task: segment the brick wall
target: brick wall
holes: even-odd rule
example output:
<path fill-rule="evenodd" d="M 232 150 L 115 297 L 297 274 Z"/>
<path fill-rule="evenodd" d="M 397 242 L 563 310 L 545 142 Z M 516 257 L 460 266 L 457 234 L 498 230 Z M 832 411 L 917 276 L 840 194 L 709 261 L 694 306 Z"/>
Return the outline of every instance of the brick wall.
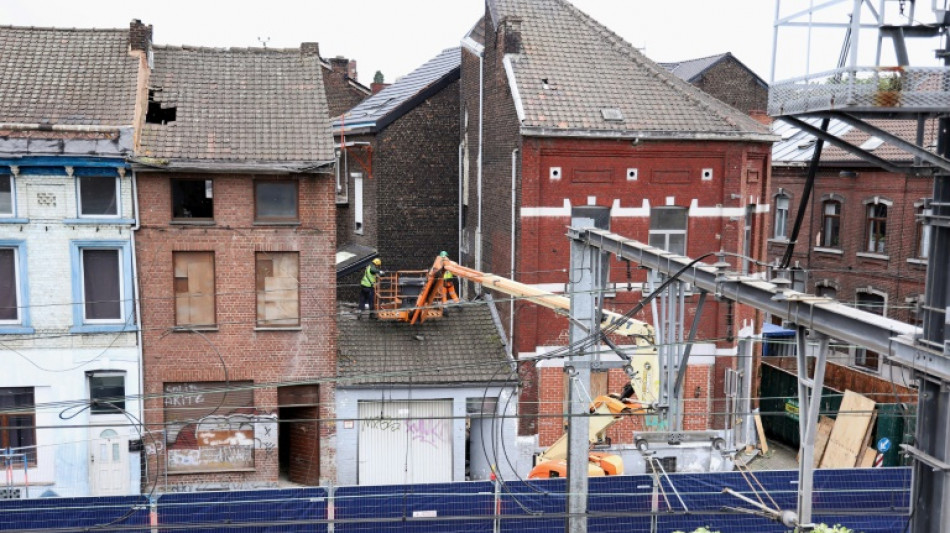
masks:
<path fill-rule="evenodd" d="M 336 119 L 346 112 L 354 107 L 368 97 L 369 93 L 354 86 L 350 81 L 345 68 L 340 69 L 324 68 L 322 70 L 330 118 Z"/>
<path fill-rule="evenodd" d="M 693 83 L 698 88 L 724 102 L 748 114 L 754 111 L 761 111 L 767 109 L 768 93 L 768 88 L 752 73 L 734 58 L 727 57 L 703 73 L 702 77 Z"/>
<path fill-rule="evenodd" d="M 146 423 L 158 430 L 163 422 L 162 384 L 169 382 L 252 381 L 256 384 L 317 379 L 335 375 L 336 346 L 334 264 L 335 238 L 333 178 L 322 174 L 299 176 L 299 226 L 255 226 L 253 178 L 246 175 L 174 175 L 214 180 L 214 225 L 172 225 L 169 174 L 143 173 L 138 174 L 142 227 L 135 237 L 141 290 L 146 394 L 157 396 L 146 402 Z M 271 331 L 256 329 L 255 251 L 299 251 L 301 327 L 297 330 Z M 175 330 L 175 308 L 172 255 L 174 251 L 214 251 L 217 327 L 197 334 Z M 173 476 L 177 484 L 213 481 L 273 482 L 277 479 L 278 457 L 272 450 L 255 450 L 255 472 Z M 256 413 L 277 413 L 277 388 L 265 387 L 252 392 Z M 319 414 L 322 419 L 333 418 L 332 385 L 321 385 Z M 324 446 L 318 458 L 322 480 L 334 479 L 333 453 Z M 328 439 L 334 431 L 330 423 L 320 427 L 321 439 Z M 152 471 L 163 471 L 164 465 L 151 464 Z"/>
<path fill-rule="evenodd" d="M 814 293 L 818 284 L 834 287 L 839 301 L 854 304 L 858 290 L 870 288 L 886 295 L 887 317 L 909 322 L 914 322 L 914 313 L 908 300 L 924 293 L 926 263 L 917 259 L 917 229 L 915 204 L 932 195 L 932 184 L 928 178 L 914 177 L 864 169 L 855 169 L 858 177 L 839 177 L 840 168 L 825 168 L 818 173 L 793 259 L 809 272 L 807 291 Z M 867 249 L 867 207 L 863 202 L 878 196 L 894 203 L 888 209 L 886 247 L 885 254 L 876 256 L 861 255 Z M 821 225 L 822 197 L 833 193 L 842 198 L 840 253 L 815 249 Z M 790 196 L 789 235 L 797 212 L 807 171 L 799 168 L 776 167 L 773 172 L 773 195 L 782 189 Z M 781 258 L 785 250 L 785 243 L 773 240 L 769 242 L 768 256 L 770 260 Z M 770 233 L 774 221 L 770 219 Z"/>

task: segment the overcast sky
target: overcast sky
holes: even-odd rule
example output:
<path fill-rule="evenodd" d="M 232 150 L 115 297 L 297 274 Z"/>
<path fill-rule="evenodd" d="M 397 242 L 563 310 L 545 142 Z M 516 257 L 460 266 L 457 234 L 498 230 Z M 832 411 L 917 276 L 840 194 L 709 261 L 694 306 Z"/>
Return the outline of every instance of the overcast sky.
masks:
<path fill-rule="evenodd" d="M 359 80 L 367 85 L 379 69 L 390 82 L 419 66 L 445 48 L 454 47 L 483 13 L 485 0 L 309 0 L 223 1 L 197 0 L 0 0 L 0 24 L 23 26 L 125 28 L 134 17 L 154 26 L 154 41 L 158 44 L 228 47 L 262 46 L 262 40 L 272 47 L 298 47 L 302 41 L 318 41 L 324 57 L 341 55 L 358 60 Z M 674 61 L 702 57 L 730 51 L 765 80 L 770 81 L 775 0 L 572 0 L 575 4 L 657 61 Z M 804 74 L 805 45 L 801 35 L 781 34 L 777 80 Z M 844 33 L 829 30 L 826 35 L 813 34 L 811 71 L 821 71 L 830 67 L 820 64 L 837 59 Z M 783 1 L 783 14 L 795 8 L 795 0 Z"/>

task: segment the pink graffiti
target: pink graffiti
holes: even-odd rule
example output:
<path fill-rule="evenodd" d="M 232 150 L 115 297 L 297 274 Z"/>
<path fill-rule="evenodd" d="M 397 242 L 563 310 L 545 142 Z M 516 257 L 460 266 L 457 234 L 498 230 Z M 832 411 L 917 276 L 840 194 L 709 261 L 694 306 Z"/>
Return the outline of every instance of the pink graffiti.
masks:
<path fill-rule="evenodd" d="M 435 447 L 439 447 L 441 443 L 447 441 L 449 435 L 444 421 L 440 420 L 410 420 L 408 423 L 408 430 L 413 440 Z"/>

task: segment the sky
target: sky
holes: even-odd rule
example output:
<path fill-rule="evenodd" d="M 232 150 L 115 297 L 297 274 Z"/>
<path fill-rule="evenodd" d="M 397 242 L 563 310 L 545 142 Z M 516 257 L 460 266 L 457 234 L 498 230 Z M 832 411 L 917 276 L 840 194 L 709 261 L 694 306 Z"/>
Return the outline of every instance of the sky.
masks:
<path fill-rule="evenodd" d="M 126 28 L 133 17 L 153 25 L 155 44 L 224 47 L 263 47 L 298 48 L 301 42 L 318 41 L 323 57 L 342 56 L 357 60 L 359 80 L 368 86 L 377 70 L 382 71 L 388 83 L 408 73 L 446 48 L 454 47 L 484 12 L 484 0 L 308 0 L 224 1 L 197 0 L 0 0 L 0 25 L 30 26 Z M 766 81 L 771 79 L 773 24 L 776 13 L 775 0 L 572 0 L 575 5 L 601 22 L 656 61 L 677 61 L 730 52 Z M 784 79 L 812 72 L 828 70 L 837 58 L 843 39 L 842 30 L 815 31 L 812 36 L 811 61 L 806 65 L 807 40 L 802 30 L 781 30 L 776 79 Z M 783 0 L 783 15 L 796 11 L 808 0 Z M 828 14 L 834 20 L 845 20 L 841 12 Z M 928 48 L 920 52 L 925 59 L 933 58 Z"/>

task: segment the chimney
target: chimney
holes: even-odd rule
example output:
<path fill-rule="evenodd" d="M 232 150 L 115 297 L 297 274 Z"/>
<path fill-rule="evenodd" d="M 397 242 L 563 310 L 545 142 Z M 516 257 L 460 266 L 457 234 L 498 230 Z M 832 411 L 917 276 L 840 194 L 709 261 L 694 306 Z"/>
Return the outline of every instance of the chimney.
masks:
<path fill-rule="evenodd" d="M 130 22 L 129 39 L 130 50 L 135 51 L 147 51 L 151 48 L 152 40 L 152 25 L 145 25 L 138 19 L 134 19 Z"/>
<path fill-rule="evenodd" d="M 772 124 L 773 118 L 768 115 L 766 111 L 753 109 L 749 113 L 752 118 L 757 121 L 764 125 L 768 126 Z"/>
<path fill-rule="evenodd" d="M 300 48 L 301 55 L 308 56 L 314 56 L 319 57 L 319 42 L 302 42 Z"/>
<path fill-rule="evenodd" d="M 370 87 L 371 89 L 371 94 L 375 95 L 377 93 L 389 86 L 392 84 L 384 83 L 379 83 L 373 82 Z"/>
<path fill-rule="evenodd" d="M 504 21 L 504 54 L 520 54 L 522 50 L 522 41 L 521 30 L 522 18 L 509 16 Z"/>
<path fill-rule="evenodd" d="M 337 56 L 334 58 L 329 59 L 332 71 L 340 73 L 352 79 L 357 79 L 356 64 L 356 60 L 350 60 L 342 56 Z"/>

